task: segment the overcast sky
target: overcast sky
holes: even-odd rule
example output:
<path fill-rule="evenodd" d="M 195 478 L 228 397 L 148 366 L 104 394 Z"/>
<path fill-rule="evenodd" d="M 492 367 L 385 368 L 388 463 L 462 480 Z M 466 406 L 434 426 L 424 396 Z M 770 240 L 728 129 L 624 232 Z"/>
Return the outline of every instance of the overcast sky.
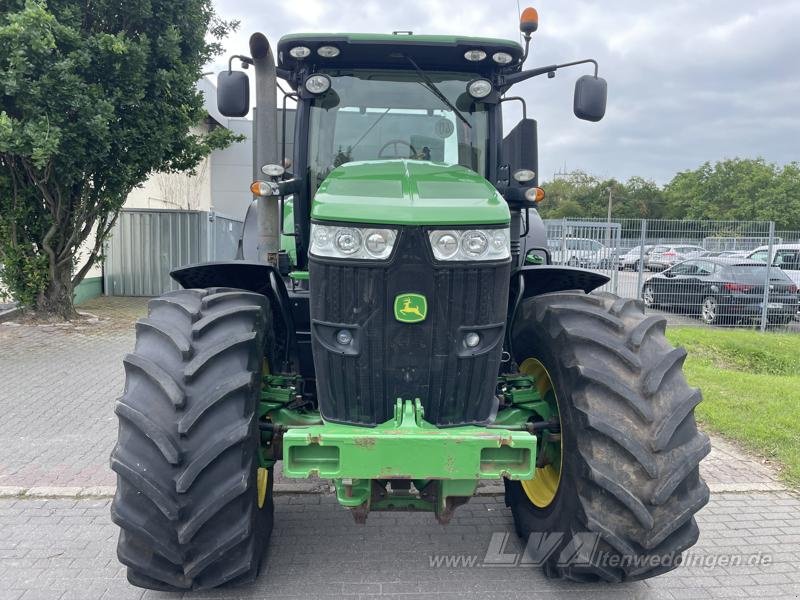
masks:
<path fill-rule="evenodd" d="M 572 91 L 575 78 L 589 71 L 588 67 L 561 70 L 555 79 L 537 78 L 513 87 L 513 92 L 528 98 L 529 113 L 539 121 L 540 173 L 548 180 L 555 171 L 581 169 L 594 174 L 625 179 L 636 174 L 664 183 L 679 171 L 728 157 L 762 157 L 780 164 L 800 159 L 800 3 L 796 0 L 737 1 L 725 0 L 679 0 L 652 2 L 637 0 L 608 0 L 589 2 L 544 0 L 536 6 L 540 15 L 540 29 L 534 36 L 532 55 L 525 66 L 530 67 L 593 57 L 600 62 L 600 74 L 609 81 L 609 105 L 605 120 L 596 124 L 577 120 L 572 114 Z M 226 42 L 228 53 L 248 53 L 247 39 L 255 31 L 262 31 L 275 44 L 282 34 L 300 32 L 390 32 L 394 30 L 411 30 L 415 33 L 475 35 L 518 39 L 516 0 L 361 0 L 357 1 L 293 0 L 273 2 L 246 0 L 214 0 L 220 17 L 241 20 L 241 30 Z"/>

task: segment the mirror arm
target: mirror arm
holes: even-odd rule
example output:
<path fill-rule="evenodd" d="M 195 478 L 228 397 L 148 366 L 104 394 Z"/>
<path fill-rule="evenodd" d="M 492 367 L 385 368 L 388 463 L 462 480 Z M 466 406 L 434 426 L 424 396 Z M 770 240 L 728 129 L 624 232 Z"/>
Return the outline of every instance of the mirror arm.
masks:
<path fill-rule="evenodd" d="M 541 75 L 546 74 L 550 77 L 554 76 L 555 72 L 562 68 L 590 63 L 594 65 L 594 76 L 598 77 L 598 64 L 596 60 L 592 59 L 586 59 L 567 63 L 546 66 L 519 72 L 508 75 L 502 78 L 500 85 L 501 89 L 506 89 L 519 82 Z"/>
<path fill-rule="evenodd" d="M 510 97 L 505 97 L 500 99 L 499 102 L 501 103 L 509 101 L 517 101 L 521 102 L 522 106 L 523 115 L 523 119 L 527 119 L 527 107 L 525 99 L 521 97 L 517 96 Z"/>
<path fill-rule="evenodd" d="M 558 65 L 551 65 L 549 66 L 536 68 L 518 72 L 502 77 L 499 85 L 502 89 L 506 89 L 519 82 L 547 73 L 552 72 L 558 69 Z"/>
<path fill-rule="evenodd" d="M 235 59 L 240 60 L 244 69 L 247 69 L 249 65 L 254 65 L 254 62 L 252 58 L 242 55 L 234 55 L 229 58 L 228 71 L 231 72 L 232 70 L 232 64 Z"/>
<path fill-rule="evenodd" d="M 296 194 L 302 189 L 303 179 L 295 176 L 294 178 L 277 182 L 277 186 L 279 193 L 275 195 L 283 196 Z"/>
<path fill-rule="evenodd" d="M 599 66 L 596 60 L 592 59 L 582 59 L 584 60 L 575 61 L 558 65 L 557 68 L 563 68 L 582 64 L 586 64 L 590 63 L 594 65 L 594 77 L 598 77 Z"/>
<path fill-rule="evenodd" d="M 301 190 L 304 180 L 298 177 L 292 177 L 294 178 L 283 180 L 279 180 L 276 178 L 271 178 L 265 182 L 269 188 L 269 193 L 261 195 L 264 197 L 282 197 L 295 194 Z"/>

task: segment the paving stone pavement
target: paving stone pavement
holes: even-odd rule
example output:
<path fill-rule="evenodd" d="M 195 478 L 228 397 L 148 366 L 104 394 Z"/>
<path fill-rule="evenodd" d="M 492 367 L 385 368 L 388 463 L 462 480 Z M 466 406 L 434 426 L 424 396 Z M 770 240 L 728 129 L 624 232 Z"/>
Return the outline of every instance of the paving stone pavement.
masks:
<path fill-rule="evenodd" d="M 489 568 L 483 562 L 493 535 L 508 534 L 504 555 L 521 551 L 512 529 L 510 514 L 499 497 L 480 497 L 458 510 L 449 527 L 438 526 L 430 515 L 415 513 L 379 513 L 370 515 L 366 526 L 357 526 L 332 496 L 308 495 L 277 497 L 276 524 L 262 572 L 254 585 L 185 595 L 148 592 L 129 586 L 114 553 L 117 529 L 109 520 L 108 500 L 54 500 L 0 499 L 0 600 L 178 599 L 332 598 L 416 600 L 426 598 L 454 600 L 539 598 L 546 599 L 568 598 L 599 600 L 721 598 L 755 597 L 788 599 L 800 597 L 800 498 L 787 492 L 714 495 L 708 506 L 699 513 L 701 541 L 685 559 L 692 562 L 658 578 L 620 585 L 563 583 L 546 579 L 538 569 L 528 566 Z M 458 568 L 430 566 L 437 560 L 458 559 Z"/>
<path fill-rule="evenodd" d="M 122 357 L 134 347 L 132 319 L 122 326 L 122 319 L 113 320 L 107 317 L 106 321 L 75 326 L 0 324 L 0 430 L 0 486 L 43 486 L 110 485 L 115 481 L 108 467 L 108 456 L 116 435 L 116 418 L 113 412 L 114 399 L 121 393 L 123 385 Z M 143 302 L 134 302 L 141 309 Z"/>

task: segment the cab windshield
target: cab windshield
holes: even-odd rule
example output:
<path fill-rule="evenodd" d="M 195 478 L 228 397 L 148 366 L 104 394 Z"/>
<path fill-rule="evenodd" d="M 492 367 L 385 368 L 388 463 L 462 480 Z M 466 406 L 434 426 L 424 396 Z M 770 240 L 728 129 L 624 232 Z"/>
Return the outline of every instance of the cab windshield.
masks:
<path fill-rule="evenodd" d="M 309 162 L 313 183 L 317 187 L 334 168 L 349 162 L 394 159 L 411 159 L 449 165 L 461 164 L 485 176 L 488 121 L 486 104 L 471 99 L 466 90 L 467 85 L 476 75 L 434 72 L 426 73 L 441 92 L 462 114 L 465 121 L 433 92 L 415 71 L 350 71 L 327 72 L 332 82 L 330 90 L 312 101 L 310 116 Z"/>

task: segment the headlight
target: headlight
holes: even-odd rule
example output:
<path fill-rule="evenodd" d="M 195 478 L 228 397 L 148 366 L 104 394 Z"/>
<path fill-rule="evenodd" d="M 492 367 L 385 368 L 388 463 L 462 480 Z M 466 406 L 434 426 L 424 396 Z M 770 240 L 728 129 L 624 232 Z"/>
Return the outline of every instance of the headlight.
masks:
<path fill-rule="evenodd" d="M 513 177 L 517 182 L 522 183 L 526 183 L 535 180 L 535 171 L 528 169 L 521 169 L 514 172 Z"/>
<path fill-rule="evenodd" d="M 334 242 L 334 246 L 341 254 L 348 255 L 354 254 L 362 250 L 362 235 L 357 229 L 349 228 L 342 228 L 335 233 Z"/>
<path fill-rule="evenodd" d="M 339 56 L 340 52 L 339 48 L 334 46 L 320 46 L 317 51 L 318 55 L 324 58 L 334 58 Z"/>
<path fill-rule="evenodd" d="M 392 250 L 396 236 L 393 231 L 389 230 L 375 229 L 365 231 L 365 250 L 374 258 L 379 259 L 388 258 Z"/>
<path fill-rule="evenodd" d="M 331 80 L 327 75 L 321 74 L 316 74 L 307 78 L 304 85 L 305 85 L 306 90 L 312 94 L 317 95 L 324 93 L 331 87 Z"/>
<path fill-rule="evenodd" d="M 467 87 L 468 92 L 474 99 L 483 99 L 491 94 L 493 87 L 491 81 L 484 79 L 478 79 L 469 83 Z"/>
<path fill-rule="evenodd" d="M 429 237 L 434 256 L 438 261 L 477 261 L 502 260 L 510 257 L 510 229 L 463 230 L 435 230 L 429 232 Z"/>
<path fill-rule="evenodd" d="M 310 48 L 303 46 L 297 46 L 290 49 L 289 54 L 294 58 L 298 59 L 302 59 L 308 57 L 311 53 Z"/>
<path fill-rule="evenodd" d="M 430 239 L 435 256 L 439 260 L 446 260 L 450 259 L 458 252 L 459 246 L 459 232 L 455 231 L 436 231 L 430 233 Z"/>
<path fill-rule="evenodd" d="M 467 51 L 464 55 L 467 60 L 473 62 L 478 62 L 484 60 L 487 56 L 486 52 L 480 49 L 473 49 Z"/>
<path fill-rule="evenodd" d="M 362 259 L 367 260 L 380 260 L 390 258 L 398 233 L 394 230 L 373 228 L 360 228 L 312 224 L 310 253 L 316 256 L 325 257 Z"/>

